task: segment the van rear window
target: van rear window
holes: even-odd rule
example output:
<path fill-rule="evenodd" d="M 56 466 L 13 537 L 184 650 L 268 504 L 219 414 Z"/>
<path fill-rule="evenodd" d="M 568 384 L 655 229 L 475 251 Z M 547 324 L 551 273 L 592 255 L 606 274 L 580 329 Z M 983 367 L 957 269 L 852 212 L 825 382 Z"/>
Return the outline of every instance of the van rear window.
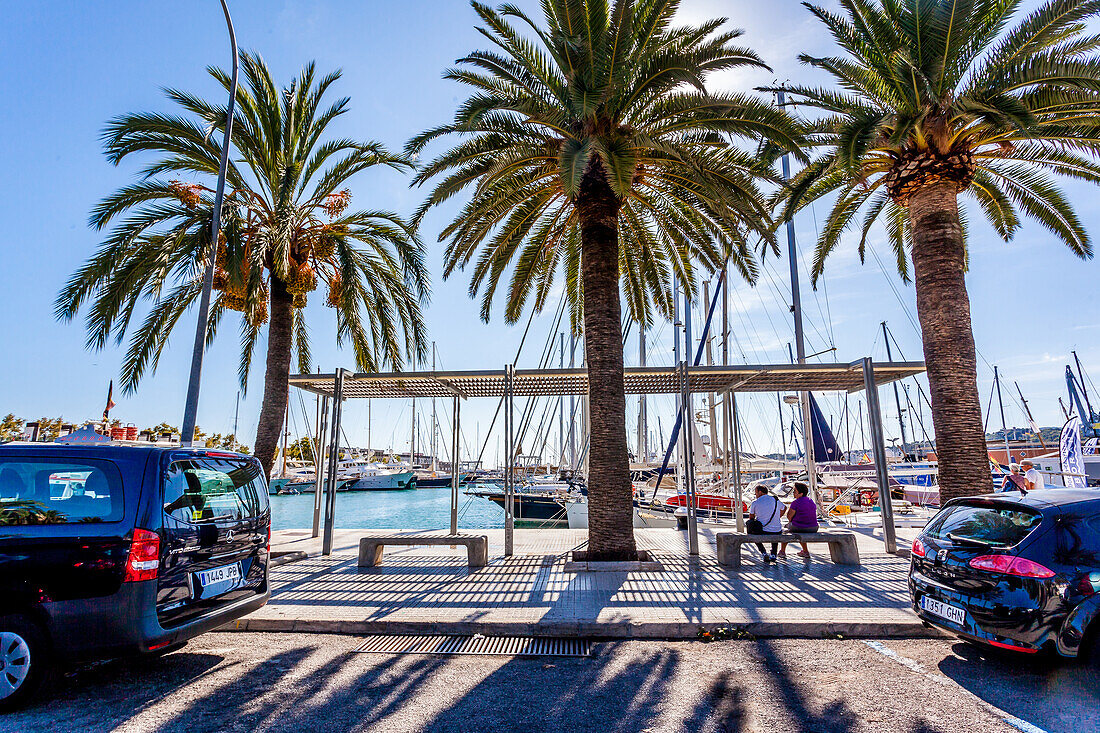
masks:
<path fill-rule="evenodd" d="M 214 522 L 221 520 L 241 520 L 260 516 L 268 510 L 267 492 L 259 464 L 248 459 L 198 458 L 174 461 L 169 468 L 164 483 L 163 492 L 164 512 L 178 521 L 194 524 Z"/>
<path fill-rule="evenodd" d="M 121 521 L 124 513 L 121 477 L 116 467 L 110 462 L 75 459 L 53 460 L 6 458 L 0 460 L 0 526 L 47 525 L 110 522 Z"/>
<path fill-rule="evenodd" d="M 971 542 L 997 547 L 1012 547 L 1024 539 L 1041 523 L 1042 515 L 1037 511 L 1025 506 L 981 505 L 964 503 L 945 508 L 929 524 L 924 532 L 932 538 L 959 543 Z"/>

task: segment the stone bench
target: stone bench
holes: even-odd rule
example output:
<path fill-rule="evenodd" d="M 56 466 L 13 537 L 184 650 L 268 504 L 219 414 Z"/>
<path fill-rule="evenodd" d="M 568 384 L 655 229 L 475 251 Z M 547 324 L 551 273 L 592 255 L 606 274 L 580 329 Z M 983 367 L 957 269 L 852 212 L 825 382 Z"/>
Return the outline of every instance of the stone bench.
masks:
<path fill-rule="evenodd" d="M 390 535 L 373 535 L 360 538 L 358 567 L 374 567 L 381 563 L 384 545 L 421 546 L 447 546 L 464 545 L 467 549 L 469 567 L 485 567 L 488 562 L 488 540 L 486 535 L 450 535 L 446 536 L 432 535 L 406 536 Z"/>
<path fill-rule="evenodd" d="M 741 546 L 747 543 L 758 543 L 784 542 L 791 543 L 804 542 L 808 544 L 821 543 L 828 543 L 832 561 L 837 564 L 859 566 L 860 563 L 855 534 L 849 532 L 831 531 L 821 531 L 810 533 L 752 534 L 726 532 L 716 533 L 717 553 L 719 565 L 738 569 L 741 565 Z"/>

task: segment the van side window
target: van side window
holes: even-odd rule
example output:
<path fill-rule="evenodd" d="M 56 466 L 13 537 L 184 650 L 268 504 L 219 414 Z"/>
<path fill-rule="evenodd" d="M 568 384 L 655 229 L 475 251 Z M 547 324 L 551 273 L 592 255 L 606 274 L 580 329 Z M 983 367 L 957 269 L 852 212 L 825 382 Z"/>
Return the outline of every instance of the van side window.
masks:
<path fill-rule="evenodd" d="M 202 457 L 176 461 L 170 465 L 163 484 L 163 507 L 165 514 L 179 522 L 198 524 L 223 520 L 239 520 L 253 518 L 264 514 L 268 508 L 267 493 L 259 464 L 245 459 L 226 459 Z"/>
<path fill-rule="evenodd" d="M 0 460 L 0 525 L 11 526 L 115 522 L 123 518 L 124 508 L 121 477 L 116 467 L 111 462 L 76 459 L 59 461 L 14 458 Z"/>

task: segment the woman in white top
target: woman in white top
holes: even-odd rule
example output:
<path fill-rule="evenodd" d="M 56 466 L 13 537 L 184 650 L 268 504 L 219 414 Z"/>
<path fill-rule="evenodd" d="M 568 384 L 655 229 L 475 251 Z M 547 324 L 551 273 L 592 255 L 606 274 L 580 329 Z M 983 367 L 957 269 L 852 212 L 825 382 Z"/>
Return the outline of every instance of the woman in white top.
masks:
<path fill-rule="evenodd" d="M 750 519 L 758 521 L 762 525 L 759 534 L 780 534 L 782 530 L 782 518 L 784 511 L 784 505 L 779 499 L 768 493 L 767 486 L 757 485 L 755 490 L 757 498 L 752 502 L 749 508 Z M 767 553 L 762 543 L 755 543 L 763 556 L 764 562 L 775 562 L 779 543 L 774 541 L 771 545 L 771 554 Z"/>

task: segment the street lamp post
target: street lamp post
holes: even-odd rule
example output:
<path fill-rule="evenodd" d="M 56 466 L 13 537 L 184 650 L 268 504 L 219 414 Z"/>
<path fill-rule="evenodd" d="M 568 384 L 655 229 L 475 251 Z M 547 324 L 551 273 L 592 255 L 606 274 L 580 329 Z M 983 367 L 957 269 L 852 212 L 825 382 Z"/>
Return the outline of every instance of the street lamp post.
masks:
<path fill-rule="evenodd" d="M 192 446 L 196 420 L 209 310 L 214 272 L 216 262 L 220 229 L 220 222 L 235 107 L 239 60 L 233 25 L 225 0 L 220 0 L 228 29 L 232 53 L 232 75 L 228 107 L 212 216 L 210 253 L 201 295 L 183 422 L 181 430 L 181 445 Z"/>

